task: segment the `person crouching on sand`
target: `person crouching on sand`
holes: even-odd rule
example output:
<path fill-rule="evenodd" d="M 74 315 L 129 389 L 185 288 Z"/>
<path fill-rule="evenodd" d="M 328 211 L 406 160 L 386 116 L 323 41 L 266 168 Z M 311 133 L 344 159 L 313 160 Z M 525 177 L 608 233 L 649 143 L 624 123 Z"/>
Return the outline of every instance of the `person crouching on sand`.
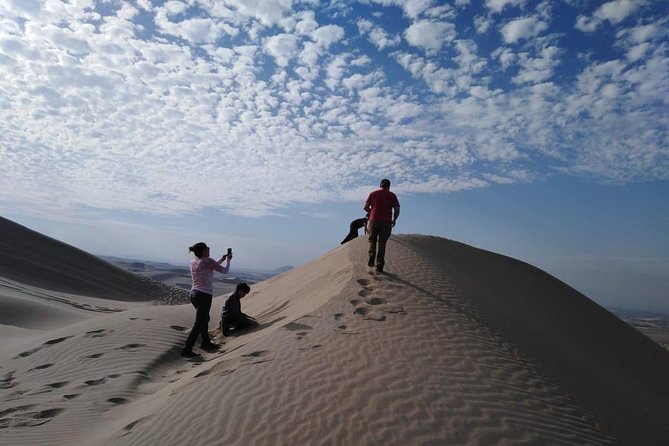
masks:
<path fill-rule="evenodd" d="M 212 343 L 208 331 L 209 316 L 213 295 L 213 272 L 228 273 L 232 256 L 231 252 L 222 256 L 220 260 L 216 261 L 209 257 L 210 249 L 203 241 L 190 246 L 189 251 L 194 253 L 197 258 L 190 261 L 190 269 L 192 280 L 192 288 L 190 294 L 190 301 L 196 309 L 196 316 L 194 324 L 181 353 L 183 357 L 190 358 L 201 356 L 192 350 L 197 338 L 201 335 L 201 348 L 205 350 L 215 350 L 219 348 L 218 344 Z M 220 265 L 225 261 L 225 266 Z"/>
<path fill-rule="evenodd" d="M 224 305 L 222 310 L 220 327 L 221 331 L 224 336 L 230 336 L 232 330 L 238 331 L 246 328 L 257 327 L 259 324 L 254 318 L 242 313 L 240 300 L 246 296 L 250 291 L 250 287 L 245 283 L 239 283 L 236 288 L 235 292 L 228 297 Z"/>
<path fill-rule="evenodd" d="M 350 230 L 348 234 L 345 238 L 340 244 L 344 244 L 352 240 L 358 236 L 358 231 L 360 228 L 364 228 L 364 233 L 367 234 L 367 228 L 369 213 L 367 213 L 365 217 L 353 220 L 350 224 Z"/>

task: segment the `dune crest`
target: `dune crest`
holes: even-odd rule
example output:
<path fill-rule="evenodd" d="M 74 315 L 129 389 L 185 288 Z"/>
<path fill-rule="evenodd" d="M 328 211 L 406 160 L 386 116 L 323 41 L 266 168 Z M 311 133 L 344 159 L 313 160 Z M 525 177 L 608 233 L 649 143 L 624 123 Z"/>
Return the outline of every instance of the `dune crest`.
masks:
<path fill-rule="evenodd" d="M 261 329 L 238 337 L 226 338 L 222 352 L 206 354 L 203 362 L 184 361 L 178 353 L 193 319 L 193 308 L 187 305 L 134 308 L 120 313 L 104 315 L 46 334 L 27 349 L 24 345 L 2 357 L 0 388 L 0 444 L 98 444 L 121 445 L 154 444 L 518 444 L 665 444 L 667 436 L 669 353 L 572 289 L 536 268 L 509 258 L 436 237 L 395 234 L 388 243 L 387 274 L 371 273 L 365 265 L 366 245 L 363 237 L 333 250 L 313 262 L 252 286 L 252 293 L 243 301 L 244 311 L 259 318 Z M 217 296 L 212 309 L 212 332 L 224 298 Z"/>

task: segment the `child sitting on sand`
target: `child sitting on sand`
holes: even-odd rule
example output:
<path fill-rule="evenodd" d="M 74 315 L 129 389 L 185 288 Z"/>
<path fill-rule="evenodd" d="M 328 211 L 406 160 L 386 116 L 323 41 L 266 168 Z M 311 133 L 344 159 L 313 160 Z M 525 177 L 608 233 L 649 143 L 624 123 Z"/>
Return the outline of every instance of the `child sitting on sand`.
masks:
<path fill-rule="evenodd" d="M 259 325 L 255 319 L 241 312 L 241 304 L 240 300 L 250 292 L 250 287 L 245 283 L 239 283 L 236 288 L 235 292 L 227 298 L 222 310 L 220 328 L 223 336 L 230 336 L 232 330 L 238 331 L 244 329 L 244 328 L 255 327 Z"/>

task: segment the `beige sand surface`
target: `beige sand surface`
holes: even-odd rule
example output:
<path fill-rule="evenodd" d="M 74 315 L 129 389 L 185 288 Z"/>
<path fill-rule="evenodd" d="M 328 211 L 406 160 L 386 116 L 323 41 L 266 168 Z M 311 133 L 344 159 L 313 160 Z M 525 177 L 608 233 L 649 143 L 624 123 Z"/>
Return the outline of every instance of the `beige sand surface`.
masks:
<path fill-rule="evenodd" d="M 0 351 L 0 445 L 168 445 L 241 444 L 268 445 L 325 444 L 378 445 L 591 444 L 665 445 L 669 436 L 669 353 L 574 290 L 528 264 L 440 238 L 414 235 L 394 235 L 388 244 L 387 274 L 371 273 L 365 265 L 365 242 L 362 237 L 335 249 L 311 263 L 253 286 L 251 294 L 242 301 L 244 312 L 257 316 L 263 326 L 257 331 L 226 339 L 221 353 L 206 353 L 203 361 L 185 361 L 178 353 L 195 316 L 191 306 L 137 306 L 122 312 L 106 313 L 34 336 Z M 224 297 L 215 297 L 210 328 L 213 333 Z"/>

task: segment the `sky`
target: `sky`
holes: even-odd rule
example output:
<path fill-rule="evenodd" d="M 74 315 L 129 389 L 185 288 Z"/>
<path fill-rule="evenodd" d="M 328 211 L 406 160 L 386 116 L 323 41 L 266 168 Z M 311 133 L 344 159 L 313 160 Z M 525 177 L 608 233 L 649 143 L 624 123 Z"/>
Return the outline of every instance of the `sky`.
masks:
<path fill-rule="evenodd" d="M 0 215 L 95 254 L 186 264 L 189 245 L 203 240 L 222 253 L 230 245 L 235 253 L 234 266 L 267 270 L 311 261 L 340 244 L 351 220 L 361 217 L 363 201 L 383 178 L 389 178 L 403 210 L 394 232 L 437 235 L 524 260 L 557 276 L 604 306 L 669 313 L 669 3 L 649 0 L 563 1 L 498 0 L 441 2 L 426 0 L 297 1 L 225 0 L 152 1 L 148 0 L 0 0 Z"/>

